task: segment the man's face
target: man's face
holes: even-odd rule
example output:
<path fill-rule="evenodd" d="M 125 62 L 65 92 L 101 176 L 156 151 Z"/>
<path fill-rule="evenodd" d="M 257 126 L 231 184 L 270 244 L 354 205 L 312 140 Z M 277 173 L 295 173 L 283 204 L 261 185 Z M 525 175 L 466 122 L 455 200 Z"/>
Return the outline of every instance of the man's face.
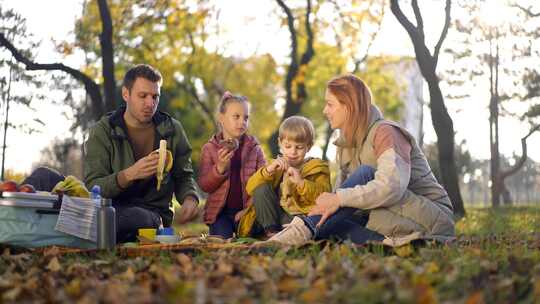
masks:
<path fill-rule="evenodd" d="M 146 124 L 152 121 L 152 119 L 157 109 L 159 101 L 160 91 L 160 86 L 159 82 L 153 82 L 147 79 L 138 76 L 135 81 L 130 92 L 126 87 L 122 87 L 122 95 L 127 105 L 126 114 L 128 115 L 128 119 L 137 124 Z"/>

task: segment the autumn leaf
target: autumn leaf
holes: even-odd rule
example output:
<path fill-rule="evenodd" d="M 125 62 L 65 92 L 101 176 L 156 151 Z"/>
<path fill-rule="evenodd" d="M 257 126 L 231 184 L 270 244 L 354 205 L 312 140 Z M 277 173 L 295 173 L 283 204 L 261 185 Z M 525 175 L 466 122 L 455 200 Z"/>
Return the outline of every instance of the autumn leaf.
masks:
<path fill-rule="evenodd" d="M 52 256 L 54 257 L 51 259 L 46 267 L 48 269 L 53 272 L 57 272 L 61 270 L 61 266 L 56 256 Z"/>

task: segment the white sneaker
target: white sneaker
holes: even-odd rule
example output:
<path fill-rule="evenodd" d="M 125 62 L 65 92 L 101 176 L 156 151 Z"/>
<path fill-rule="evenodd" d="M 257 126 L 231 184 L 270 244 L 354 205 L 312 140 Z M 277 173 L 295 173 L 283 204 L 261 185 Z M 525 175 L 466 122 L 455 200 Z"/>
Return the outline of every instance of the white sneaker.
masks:
<path fill-rule="evenodd" d="M 312 238 L 312 234 L 309 228 L 307 227 L 302 219 L 298 217 L 294 217 L 290 224 L 289 224 L 281 231 L 270 238 L 265 242 L 275 242 L 288 245 L 299 245 L 304 243 L 308 241 Z"/>

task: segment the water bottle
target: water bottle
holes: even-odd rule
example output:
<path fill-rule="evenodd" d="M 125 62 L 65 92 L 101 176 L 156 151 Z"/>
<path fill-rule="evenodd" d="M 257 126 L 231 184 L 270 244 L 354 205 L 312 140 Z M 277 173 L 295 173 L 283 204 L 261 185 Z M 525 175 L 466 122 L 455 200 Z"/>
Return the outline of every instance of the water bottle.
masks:
<path fill-rule="evenodd" d="M 116 242 L 116 223 L 115 210 L 112 206 L 111 199 L 102 199 L 100 193 L 100 187 L 96 184 L 91 191 L 91 197 L 93 202 L 97 204 L 97 245 L 98 249 L 104 249 L 111 250 L 115 248 Z"/>

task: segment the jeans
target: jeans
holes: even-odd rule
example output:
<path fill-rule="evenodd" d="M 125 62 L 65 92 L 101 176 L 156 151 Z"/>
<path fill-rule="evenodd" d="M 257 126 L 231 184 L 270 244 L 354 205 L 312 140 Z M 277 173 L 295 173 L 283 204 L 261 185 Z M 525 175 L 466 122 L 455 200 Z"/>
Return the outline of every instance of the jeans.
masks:
<path fill-rule="evenodd" d="M 209 227 L 209 234 L 213 236 L 218 236 L 223 238 L 228 239 L 232 237 L 237 228 L 238 223 L 234 221 L 235 214 L 242 210 L 240 209 L 236 209 L 224 208 L 217 217 L 214 223 L 208 225 Z"/>
<path fill-rule="evenodd" d="M 301 217 L 313 234 L 314 239 L 324 239 L 335 238 L 339 240 L 343 240 L 350 239 L 353 243 L 361 244 L 371 240 L 383 240 L 384 236 L 374 231 L 365 228 L 369 217 L 368 213 L 358 214 L 359 209 L 347 207 L 340 208 L 332 215 L 318 228 L 317 223 L 321 220 L 321 215 L 307 216 Z M 364 185 L 374 179 L 375 169 L 369 166 L 361 165 L 341 184 L 339 188 L 352 188 L 358 185 Z"/>

